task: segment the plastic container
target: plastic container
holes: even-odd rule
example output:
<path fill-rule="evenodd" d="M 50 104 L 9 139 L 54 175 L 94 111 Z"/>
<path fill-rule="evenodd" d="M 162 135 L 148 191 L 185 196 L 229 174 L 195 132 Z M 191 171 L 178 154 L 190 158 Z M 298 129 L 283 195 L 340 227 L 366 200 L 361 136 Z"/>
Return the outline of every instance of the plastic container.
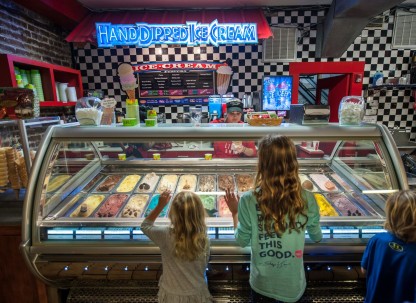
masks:
<path fill-rule="evenodd" d="M 374 86 L 378 86 L 383 84 L 383 73 L 380 71 L 378 71 L 374 74 L 373 79 L 372 85 Z"/>
<path fill-rule="evenodd" d="M 78 99 L 75 109 L 75 114 L 78 121 L 81 125 L 93 125 L 98 126 L 101 122 L 102 113 L 101 100 L 95 97 L 85 97 Z"/>
<path fill-rule="evenodd" d="M 359 96 L 347 96 L 343 97 L 340 103 L 338 115 L 340 125 L 358 125 L 362 122 L 365 112 L 365 101 L 363 97 Z"/>

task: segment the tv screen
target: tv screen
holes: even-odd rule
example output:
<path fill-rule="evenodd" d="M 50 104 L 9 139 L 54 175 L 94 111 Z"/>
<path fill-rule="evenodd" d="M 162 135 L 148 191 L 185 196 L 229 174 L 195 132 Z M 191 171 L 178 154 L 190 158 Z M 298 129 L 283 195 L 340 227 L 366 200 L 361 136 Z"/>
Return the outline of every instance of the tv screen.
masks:
<path fill-rule="evenodd" d="M 292 92 L 293 76 L 264 76 L 262 83 L 262 91 L 261 110 L 271 110 L 275 111 L 290 110 L 290 106 L 292 101 Z"/>

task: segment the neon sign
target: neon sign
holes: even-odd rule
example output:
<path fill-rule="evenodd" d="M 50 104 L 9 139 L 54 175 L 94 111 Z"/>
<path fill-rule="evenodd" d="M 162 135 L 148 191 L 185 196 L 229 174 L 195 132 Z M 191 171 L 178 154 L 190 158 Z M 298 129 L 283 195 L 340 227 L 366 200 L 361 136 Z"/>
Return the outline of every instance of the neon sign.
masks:
<path fill-rule="evenodd" d="M 184 44 L 190 46 L 195 46 L 201 44 L 211 44 L 215 46 L 222 44 L 251 44 L 258 43 L 257 28 L 257 23 L 225 23 L 219 24 L 218 20 L 214 20 L 211 24 L 203 24 L 196 22 L 186 22 L 186 24 L 149 24 L 145 23 L 127 24 L 96 23 L 97 42 L 99 47 L 109 47 L 117 45 L 135 45 L 139 47 L 146 47 L 156 44 Z"/>

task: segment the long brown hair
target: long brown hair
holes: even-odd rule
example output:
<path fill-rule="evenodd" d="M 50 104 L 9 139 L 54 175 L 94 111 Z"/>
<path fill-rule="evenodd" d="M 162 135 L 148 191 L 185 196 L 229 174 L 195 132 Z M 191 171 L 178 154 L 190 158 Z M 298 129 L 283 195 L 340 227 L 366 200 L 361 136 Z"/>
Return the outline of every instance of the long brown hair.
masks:
<path fill-rule="evenodd" d="M 207 233 L 207 229 L 205 221 L 205 210 L 201 200 L 198 195 L 192 192 L 183 191 L 177 194 L 173 199 L 169 215 L 172 225 L 172 233 L 175 241 L 174 248 L 174 255 L 180 259 L 187 261 L 193 261 L 202 256 L 208 244 Z"/>
<path fill-rule="evenodd" d="M 297 218 L 300 214 L 307 219 L 305 211 L 305 202 L 301 196 L 301 184 L 298 173 L 299 167 L 296 155 L 296 150 L 292 141 L 287 136 L 269 135 L 259 141 L 257 174 L 255 182 L 255 189 L 254 194 L 257 200 L 264 222 L 264 227 L 270 235 L 272 226 L 277 235 L 284 233 L 286 229 L 300 231 L 306 224 L 306 222 L 297 227 Z"/>
<path fill-rule="evenodd" d="M 387 199 L 385 208 L 386 216 L 385 229 L 391 232 L 395 235 L 400 239 L 406 242 L 416 242 L 416 192 L 409 190 L 405 190 L 394 193 Z"/>

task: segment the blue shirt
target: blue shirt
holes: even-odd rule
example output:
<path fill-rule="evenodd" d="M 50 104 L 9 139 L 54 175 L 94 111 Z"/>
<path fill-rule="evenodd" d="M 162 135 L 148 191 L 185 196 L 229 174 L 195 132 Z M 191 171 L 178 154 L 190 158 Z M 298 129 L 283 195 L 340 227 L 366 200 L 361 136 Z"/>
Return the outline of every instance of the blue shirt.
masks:
<path fill-rule="evenodd" d="M 367 272 L 367 290 L 365 303 L 380 303 L 384 302 L 393 303 L 401 303 L 405 301 L 416 301 L 416 243 L 407 243 L 399 239 L 391 233 L 382 233 L 376 235 L 370 239 L 364 253 L 361 265 Z"/>
<path fill-rule="evenodd" d="M 251 288 L 258 293 L 265 296 L 286 302 L 296 302 L 303 294 L 306 287 L 306 282 L 303 264 L 303 256 L 305 237 L 305 231 L 304 229 L 299 232 L 286 230 L 280 237 L 274 232 L 269 235 L 262 229 L 263 224 L 261 220 L 262 216 L 253 192 L 246 192 L 240 199 L 238 206 L 238 216 L 239 222 L 235 232 L 235 236 L 239 245 L 243 247 L 251 244 L 251 259 L 250 284 Z M 319 208 L 312 193 L 304 191 L 303 194 L 304 200 L 307 201 L 307 208 L 306 212 L 308 220 L 306 225 L 310 238 L 315 241 L 320 241 L 322 237 L 319 221 L 320 217 L 319 212 Z M 302 216 L 298 216 L 297 221 L 301 224 L 305 223 L 306 218 Z"/>

